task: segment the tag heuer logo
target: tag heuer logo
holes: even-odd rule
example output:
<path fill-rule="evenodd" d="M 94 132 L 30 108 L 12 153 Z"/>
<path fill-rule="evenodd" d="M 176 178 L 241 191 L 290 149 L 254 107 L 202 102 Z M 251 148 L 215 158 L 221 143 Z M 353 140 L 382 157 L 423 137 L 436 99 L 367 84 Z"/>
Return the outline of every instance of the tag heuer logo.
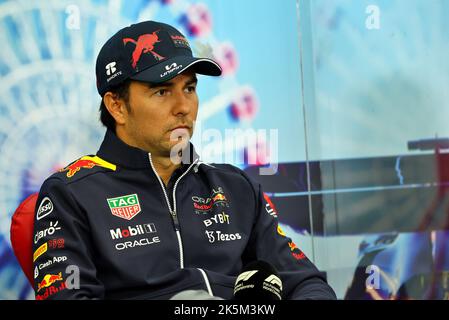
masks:
<path fill-rule="evenodd" d="M 127 220 L 131 220 L 133 218 L 139 213 L 141 212 L 141 208 L 139 202 L 137 194 L 130 194 L 132 195 L 127 195 L 114 198 L 108 198 L 107 201 L 113 215 Z"/>

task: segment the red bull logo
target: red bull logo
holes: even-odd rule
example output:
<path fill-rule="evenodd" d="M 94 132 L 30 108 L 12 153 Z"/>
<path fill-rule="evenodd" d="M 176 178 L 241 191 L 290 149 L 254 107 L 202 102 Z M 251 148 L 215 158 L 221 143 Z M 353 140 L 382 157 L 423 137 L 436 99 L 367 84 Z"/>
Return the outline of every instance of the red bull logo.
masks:
<path fill-rule="evenodd" d="M 130 42 L 136 46 L 132 54 L 132 65 L 135 70 L 137 64 L 141 57 L 142 53 L 148 53 L 148 52 L 152 54 L 156 60 L 160 61 L 165 58 L 154 51 L 154 45 L 160 41 L 157 34 L 158 31 L 152 32 L 154 33 L 140 35 L 137 40 L 137 41 L 131 38 L 124 38 L 123 41 L 124 45 Z"/>
<path fill-rule="evenodd" d="M 91 169 L 95 166 L 98 166 L 110 169 L 114 171 L 116 170 L 116 166 L 112 164 L 105 161 L 97 156 L 93 157 L 87 156 L 85 156 L 77 160 L 63 169 L 59 171 L 62 172 L 67 171 L 67 172 L 66 176 L 69 178 L 73 177 L 76 173 L 80 171 L 81 168 L 87 169 Z"/>
<path fill-rule="evenodd" d="M 199 204 L 194 202 L 193 205 L 194 203 L 194 207 L 196 210 L 207 211 L 208 211 L 212 209 L 212 205 L 213 205 L 212 203 L 208 205 L 206 204 Z"/>
<path fill-rule="evenodd" d="M 226 196 L 225 197 L 224 192 L 221 187 L 217 187 L 215 191 L 213 188 L 210 197 L 205 198 L 198 196 L 194 196 L 192 197 L 194 209 L 195 209 L 195 213 L 200 214 L 206 214 L 210 212 L 214 207 L 229 207 Z"/>
<path fill-rule="evenodd" d="M 36 294 L 36 300 L 45 300 L 50 296 L 51 296 L 63 290 L 66 290 L 67 288 L 65 282 L 62 282 L 58 285 L 60 286 L 54 286 L 52 285 L 46 288 L 44 292 L 41 294 Z"/>
<path fill-rule="evenodd" d="M 187 39 L 182 36 L 176 35 L 171 35 L 171 38 L 176 47 L 190 48 L 190 46 L 187 40 Z"/>
<path fill-rule="evenodd" d="M 293 257 L 298 260 L 302 260 L 302 259 L 306 258 L 305 254 L 302 252 L 298 253 L 292 253 Z"/>
<path fill-rule="evenodd" d="M 286 235 L 279 225 L 278 224 L 277 230 L 278 234 L 284 237 L 286 237 Z"/>
<path fill-rule="evenodd" d="M 305 254 L 301 251 L 293 241 L 292 241 L 288 243 L 289 246 L 291 251 L 292 251 L 292 256 L 297 260 L 301 260 L 305 258 L 306 258 Z M 299 252 L 293 252 L 295 249 Z"/>
<path fill-rule="evenodd" d="M 297 249 L 299 250 L 297 246 L 294 242 L 289 242 L 288 244 L 290 248 L 291 251 L 295 251 L 293 250 Z"/>
<path fill-rule="evenodd" d="M 53 274 L 46 274 L 43 279 L 38 285 L 37 291 L 39 292 L 41 289 L 49 287 L 57 281 L 61 281 L 63 280 L 62 276 L 62 272 L 59 272 L 59 273 L 55 275 Z"/>
<path fill-rule="evenodd" d="M 212 202 L 225 201 L 226 201 L 226 197 L 222 194 L 218 194 L 214 196 L 212 200 L 214 201 Z"/>

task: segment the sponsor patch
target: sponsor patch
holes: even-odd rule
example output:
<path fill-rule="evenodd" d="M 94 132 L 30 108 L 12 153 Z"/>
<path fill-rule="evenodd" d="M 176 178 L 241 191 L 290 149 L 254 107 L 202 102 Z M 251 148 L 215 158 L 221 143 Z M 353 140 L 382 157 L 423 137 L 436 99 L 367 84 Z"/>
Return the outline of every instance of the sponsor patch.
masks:
<path fill-rule="evenodd" d="M 288 244 L 289 247 L 292 253 L 292 256 L 297 260 L 301 260 L 305 258 L 306 258 L 305 254 L 301 251 L 293 241 L 290 241 Z"/>
<path fill-rule="evenodd" d="M 58 239 L 51 239 L 46 242 L 39 247 L 33 254 L 33 262 L 34 262 L 43 254 L 49 249 L 59 249 L 64 248 L 65 239 L 61 238 L 56 238 Z M 59 257 L 55 257 L 53 258 L 54 262 L 61 262 L 63 258 Z M 41 269 L 39 266 L 39 270 Z"/>
<path fill-rule="evenodd" d="M 229 207 L 228 200 L 225 195 L 222 187 L 218 186 L 217 188 L 212 189 L 210 196 L 206 197 L 196 196 L 192 196 L 194 210 L 196 214 L 208 214 L 214 207 L 218 208 Z"/>
<path fill-rule="evenodd" d="M 51 221 L 50 224 L 50 226 L 43 230 L 37 232 L 34 237 L 34 244 L 36 244 L 40 241 L 39 240 L 45 237 L 53 235 L 55 232 L 61 230 L 61 228 L 62 227 L 58 226 L 58 221 L 55 222 Z"/>
<path fill-rule="evenodd" d="M 173 42 L 176 48 L 177 47 L 191 49 L 189 44 L 186 38 L 180 35 L 170 35 L 170 37 Z"/>
<path fill-rule="evenodd" d="M 156 237 L 148 238 L 143 238 L 138 240 L 122 242 L 115 245 L 116 250 L 120 251 L 123 250 L 131 248 L 139 247 L 160 243 L 160 240 L 158 236 L 154 236 Z"/>
<path fill-rule="evenodd" d="M 112 240 L 121 240 L 124 242 L 115 242 L 114 246 L 116 250 L 120 251 L 149 245 L 156 244 L 161 242 L 159 236 L 156 235 L 157 231 L 154 223 L 146 223 L 144 224 L 139 224 L 132 226 L 128 226 L 117 228 L 111 229 L 109 230 Z M 140 238 L 136 239 L 134 238 L 140 235 Z"/>
<path fill-rule="evenodd" d="M 139 69 L 137 65 L 143 53 L 151 53 L 155 60 L 158 62 L 166 58 L 156 52 L 155 49 L 156 44 L 162 42 L 159 38 L 157 32 L 159 31 L 155 31 L 150 34 L 144 34 L 140 35 L 137 39 L 129 38 L 123 38 L 122 40 L 124 45 L 130 43 L 134 45 L 135 47 L 131 57 L 131 64 L 133 68 L 137 70 Z"/>
<path fill-rule="evenodd" d="M 228 234 L 229 233 L 224 233 L 220 231 L 207 231 L 206 229 L 205 233 L 208 239 L 209 243 L 222 242 L 227 242 L 232 241 L 239 240 L 243 237 L 238 233 Z"/>
<path fill-rule="evenodd" d="M 204 225 L 207 227 L 211 226 L 213 224 L 230 224 L 230 222 L 229 215 L 223 212 L 219 214 L 216 214 L 210 218 L 203 221 Z"/>
<path fill-rule="evenodd" d="M 98 166 L 106 168 L 114 171 L 116 170 L 116 166 L 102 159 L 97 156 L 92 157 L 90 156 L 85 156 L 75 161 L 63 169 L 59 171 L 62 172 L 67 171 L 67 175 L 66 173 L 67 178 L 72 178 L 76 173 L 80 171 L 81 168 L 86 169 L 91 169 L 96 166 Z"/>
<path fill-rule="evenodd" d="M 48 247 L 51 249 L 59 249 L 64 248 L 65 242 L 64 238 L 55 238 L 57 239 L 52 239 L 48 240 Z"/>
<path fill-rule="evenodd" d="M 48 287 L 46 287 L 44 292 L 41 294 L 36 294 L 36 300 L 44 300 L 60 291 L 67 289 L 65 282 L 61 282 L 58 286 L 52 285 Z"/>
<path fill-rule="evenodd" d="M 136 216 L 137 214 L 141 212 L 141 207 L 138 198 L 137 194 L 132 194 L 113 198 L 107 198 L 108 205 L 113 215 L 123 219 L 130 220 Z"/>
<path fill-rule="evenodd" d="M 62 274 L 62 272 L 57 273 L 59 274 L 47 274 L 43 277 L 42 281 L 38 283 L 38 285 L 37 292 L 41 291 L 44 288 L 46 288 L 52 285 L 57 281 L 63 281 Z"/>
<path fill-rule="evenodd" d="M 48 250 L 48 246 L 47 243 L 44 243 L 37 249 L 36 250 L 33 254 L 33 262 L 34 262 L 44 253 Z"/>
<path fill-rule="evenodd" d="M 39 220 L 47 216 L 53 211 L 54 207 L 52 202 L 50 198 L 48 197 L 44 197 L 41 202 L 38 208 L 37 213 L 37 220 Z"/>
<path fill-rule="evenodd" d="M 301 260 L 307 257 L 305 255 L 303 252 L 298 253 L 294 252 L 292 254 L 295 259 L 297 260 Z"/>
<path fill-rule="evenodd" d="M 155 225 L 152 223 L 147 223 L 149 224 L 145 224 L 137 225 L 134 227 L 129 226 L 125 228 L 121 228 L 111 229 L 110 232 L 112 239 L 119 239 L 131 237 L 139 235 L 143 235 L 146 233 L 155 233 L 156 231 Z"/>
<path fill-rule="evenodd" d="M 42 270 L 49 266 L 53 265 L 53 264 L 67 261 L 67 257 L 65 256 L 56 256 L 51 259 L 49 259 L 45 262 L 41 263 L 35 268 L 35 273 L 37 270 Z"/>

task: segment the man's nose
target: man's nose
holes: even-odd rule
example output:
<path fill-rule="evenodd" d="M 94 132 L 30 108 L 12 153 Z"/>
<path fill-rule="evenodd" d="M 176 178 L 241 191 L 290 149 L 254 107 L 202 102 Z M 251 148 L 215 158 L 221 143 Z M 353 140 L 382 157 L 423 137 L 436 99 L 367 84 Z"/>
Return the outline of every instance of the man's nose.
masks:
<path fill-rule="evenodd" d="M 191 100 L 187 98 L 185 93 L 183 92 L 177 92 L 174 96 L 173 114 L 176 115 L 185 115 L 189 113 L 190 113 L 192 106 L 191 107 L 192 102 Z"/>

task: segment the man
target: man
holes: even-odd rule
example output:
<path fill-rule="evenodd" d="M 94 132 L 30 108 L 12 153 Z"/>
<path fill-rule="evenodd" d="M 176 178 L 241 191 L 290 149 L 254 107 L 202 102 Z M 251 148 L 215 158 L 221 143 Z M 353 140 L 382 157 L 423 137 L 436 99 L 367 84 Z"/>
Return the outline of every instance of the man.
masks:
<path fill-rule="evenodd" d="M 264 196 L 260 185 L 252 181 L 244 172 L 230 165 L 211 165 L 203 163 L 189 142 L 198 110 L 196 73 L 214 76 L 222 74 L 219 65 L 210 59 L 194 58 L 188 42 L 178 30 L 166 24 L 149 21 L 125 27 L 107 41 L 98 55 L 96 69 L 98 91 L 102 97 L 101 120 L 108 130 L 97 154 L 80 158 L 45 181 L 40 191 L 36 213 L 34 242 L 35 288 L 37 299 L 77 299 L 81 298 L 132 299 L 168 299 L 180 293 L 205 290 L 208 297 L 232 298 L 235 279 L 246 264 L 256 260 L 268 261 L 278 270 L 283 283 L 284 299 L 334 299 L 335 295 L 322 275 L 278 226 L 278 221 L 267 212 L 271 210 Z"/>

